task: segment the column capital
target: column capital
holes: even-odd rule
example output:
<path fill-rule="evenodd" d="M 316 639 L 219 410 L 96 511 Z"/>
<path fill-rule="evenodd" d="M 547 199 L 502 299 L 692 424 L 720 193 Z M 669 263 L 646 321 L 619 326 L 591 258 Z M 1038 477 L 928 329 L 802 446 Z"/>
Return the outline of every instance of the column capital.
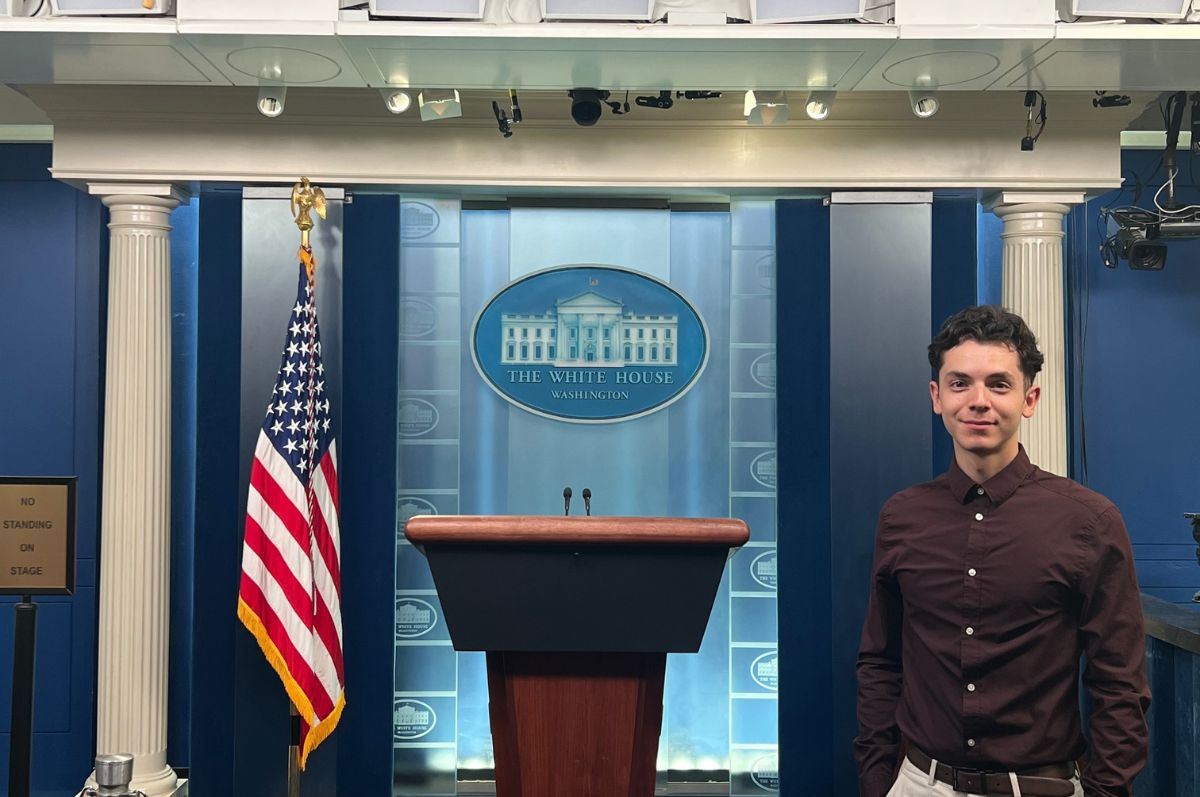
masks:
<path fill-rule="evenodd" d="M 113 203 L 141 201 L 150 204 L 160 204 L 171 209 L 189 199 L 191 193 L 181 185 L 170 183 L 145 183 L 133 182 L 95 183 L 89 182 L 87 186 L 89 195 L 100 197 L 105 204 L 111 207 Z M 116 199 L 123 196 L 124 200 Z"/>
<path fill-rule="evenodd" d="M 1001 191 L 988 197 L 985 204 L 992 212 L 1001 217 L 1014 212 L 1043 211 L 1066 213 L 1070 210 L 1070 206 L 1083 203 L 1086 198 L 1085 192 L 1081 191 Z"/>

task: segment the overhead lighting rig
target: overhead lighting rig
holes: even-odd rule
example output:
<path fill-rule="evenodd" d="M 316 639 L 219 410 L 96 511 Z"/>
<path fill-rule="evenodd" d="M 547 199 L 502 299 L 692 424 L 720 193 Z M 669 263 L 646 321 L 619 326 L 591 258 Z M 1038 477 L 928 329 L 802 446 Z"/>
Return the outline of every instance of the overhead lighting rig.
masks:
<path fill-rule="evenodd" d="M 386 87 L 379 89 L 387 110 L 393 114 L 401 114 L 407 111 L 411 107 L 412 101 L 410 94 L 404 90 Z"/>
<path fill-rule="evenodd" d="M 269 118 L 276 118 L 284 113 L 287 89 L 286 85 L 264 85 L 259 88 L 256 106 L 260 114 Z"/>
<path fill-rule="evenodd" d="M 915 116 L 922 119 L 932 118 L 940 110 L 940 99 L 937 91 L 929 89 L 908 91 L 910 105 Z"/>
<path fill-rule="evenodd" d="M 1167 128 L 1166 144 L 1162 158 L 1162 166 L 1166 169 L 1167 178 L 1152 197 L 1153 209 L 1131 205 L 1101 208 L 1100 220 L 1115 228 L 1099 245 L 1105 267 L 1114 268 L 1124 259 L 1133 270 L 1162 270 L 1167 261 L 1167 244 L 1171 241 L 1200 239 L 1200 205 L 1179 206 L 1175 195 L 1175 180 L 1178 175 L 1177 148 L 1185 107 L 1189 101 L 1187 93 L 1180 91 L 1171 95 L 1167 102 L 1165 113 Z M 1200 111 L 1195 93 L 1192 97 L 1192 129 L 1200 123 Z"/>
<path fill-rule="evenodd" d="M 828 118 L 831 112 L 833 103 L 836 96 L 836 91 L 811 91 L 805 104 L 805 111 L 807 116 L 814 121 L 822 121 Z"/>
<path fill-rule="evenodd" d="M 1036 143 L 1044 131 L 1047 120 L 1047 101 L 1040 91 L 1030 90 L 1024 93 L 1023 103 L 1026 110 L 1026 135 L 1021 139 L 1020 146 L 1021 151 L 1033 151 Z M 1038 126 L 1035 134 L 1034 130 L 1034 124 Z M 1037 107 L 1040 99 L 1040 108 Z"/>
<path fill-rule="evenodd" d="M 1120 94 L 1110 94 L 1106 91 L 1096 91 L 1095 96 L 1092 101 L 1093 107 L 1098 108 L 1125 107 L 1131 104 L 1132 100 L 1128 95 Z"/>
<path fill-rule="evenodd" d="M 515 89 L 509 89 L 510 111 L 506 113 L 495 100 L 491 103 L 499 131 L 504 138 L 510 138 L 513 134 L 512 125 L 521 123 L 523 117 Z"/>

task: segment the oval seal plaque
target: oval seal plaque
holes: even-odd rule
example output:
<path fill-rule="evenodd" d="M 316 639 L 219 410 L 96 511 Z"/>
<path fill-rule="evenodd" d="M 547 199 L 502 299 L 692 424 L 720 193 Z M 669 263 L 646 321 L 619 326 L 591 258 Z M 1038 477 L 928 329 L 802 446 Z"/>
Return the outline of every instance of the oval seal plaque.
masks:
<path fill-rule="evenodd" d="M 778 655 L 776 651 L 768 651 L 755 658 L 750 665 L 751 677 L 762 688 L 772 691 L 778 691 Z"/>
<path fill-rule="evenodd" d="M 775 489 L 777 485 L 777 459 L 775 450 L 768 450 L 758 455 L 751 461 L 750 468 L 752 478 L 764 487 Z"/>
<path fill-rule="evenodd" d="M 751 561 L 751 577 L 759 584 L 770 589 L 777 589 L 777 553 L 774 549 L 760 554 Z"/>
<path fill-rule="evenodd" d="M 780 783 L 778 768 L 778 758 L 774 753 L 757 759 L 752 765 L 750 774 L 752 781 L 761 788 L 767 791 L 778 792 Z"/>
<path fill-rule="evenodd" d="M 423 202 L 415 201 L 403 201 L 400 206 L 400 232 L 402 240 L 413 240 L 427 237 L 435 232 L 440 225 L 440 217 L 435 208 Z"/>
<path fill-rule="evenodd" d="M 430 402 L 420 398 L 403 398 L 398 403 L 398 434 L 402 437 L 419 437 L 430 433 L 437 427 L 440 417 L 436 406 Z"/>
<path fill-rule="evenodd" d="M 422 701 L 409 698 L 395 698 L 394 703 L 394 742 L 410 741 L 423 737 L 432 731 L 436 724 L 437 720 L 435 711 L 430 705 Z"/>
<path fill-rule="evenodd" d="M 477 369 L 489 386 L 510 403 L 538 415 L 576 423 L 607 423 L 636 418 L 660 410 L 682 397 L 696 382 L 706 366 L 709 353 L 707 328 L 702 317 L 684 296 L 664 282 L 639 272 L 603 265 L 573 265 L 540 271 L 512 282 L 492 297 L 478 314 L 471 332 L 471 351 Z"/>
<path fill-rule="evenodd" d="M 395 635 L 397 640 L 418 638 L 430 632 L 437 624 L 437 613 L 432 604 L 419 598 L 407 597 L 397 597 L 395 608 Z"/>

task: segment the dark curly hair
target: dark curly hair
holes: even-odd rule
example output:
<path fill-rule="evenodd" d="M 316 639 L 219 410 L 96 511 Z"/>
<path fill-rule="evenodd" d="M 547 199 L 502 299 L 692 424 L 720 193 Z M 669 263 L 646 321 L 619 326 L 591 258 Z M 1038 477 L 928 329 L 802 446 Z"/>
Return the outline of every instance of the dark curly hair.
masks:
<path fill-rule="evenodd" d="M 945 352 L 967 340 L 971 340 L 983 343 L 996 342 L 1007 344 L 1017 353 L 1022 371 L 1029 386 L 1043 366 L 1044 358 L 1037 346 L 1036 337 L 1021 317 L 996 305 L 978 305 L 967 307 L 946 319 L 928 347 L 928 357 L 936 379 L 942 365 Z"/>

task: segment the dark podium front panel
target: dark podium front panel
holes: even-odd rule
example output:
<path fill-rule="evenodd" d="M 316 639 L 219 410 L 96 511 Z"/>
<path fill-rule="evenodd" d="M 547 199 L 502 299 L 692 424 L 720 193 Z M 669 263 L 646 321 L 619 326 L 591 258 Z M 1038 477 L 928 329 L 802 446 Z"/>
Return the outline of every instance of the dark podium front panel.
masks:
<path fill-rule="evenodd" d="M 729 549 L 698 545 L 679 552 L 668 547 L 582 544 L 550 547 L 520 546 L 442 547 L 426 551 L 454 648 L 459 650 L 652 652 L 694 652 L 699 649 Z"/>

